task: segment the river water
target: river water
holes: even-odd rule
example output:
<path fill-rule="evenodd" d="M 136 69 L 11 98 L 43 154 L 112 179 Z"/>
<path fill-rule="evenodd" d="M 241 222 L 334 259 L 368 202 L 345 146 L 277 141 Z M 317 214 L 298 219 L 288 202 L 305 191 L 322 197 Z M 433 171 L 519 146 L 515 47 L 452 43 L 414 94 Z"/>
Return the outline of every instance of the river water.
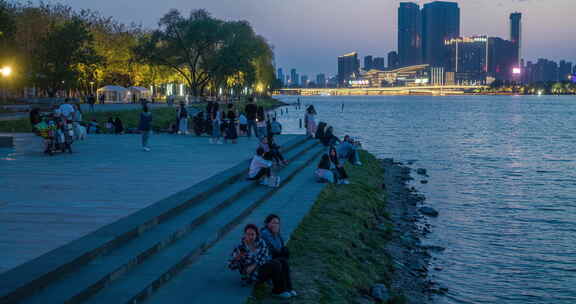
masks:
<path fill-rule="evenodd" d="M 437 297 L 435 303 L 539 303 L 572 304 L 576 302 L 576 98 L 552 96 L 399 96 L 373 97 L 369 96 L 301 97 L 303 104 L 314 104 L 318 113 L 318 120 L 325 121 L 334 126 L 339 135 L 349 134 L 359 138 L 366 149 L 381 158 L 392 158 L 402 162 L 415 161 L 413 168 L 427 168 L 429 184 L 420 184 L 418 177 L 414 185 L 427 197 L 427 204 L 440 211 L 440 217 L 430 220 L 433 232 L 423 241 L 429 244 L 445 247 L 445 252 L 434 254 L 433 267 L 443 269 L 431 271 L 431 278 L 449 290 L 447 295 Z M 277 115 L 289 133 L 301 132 L 297 122 L 304 114 L 290 106 L 288 115 Z M 279 99 L 289 102 L 295 101 L 297 97 L 288 96 Z"/>

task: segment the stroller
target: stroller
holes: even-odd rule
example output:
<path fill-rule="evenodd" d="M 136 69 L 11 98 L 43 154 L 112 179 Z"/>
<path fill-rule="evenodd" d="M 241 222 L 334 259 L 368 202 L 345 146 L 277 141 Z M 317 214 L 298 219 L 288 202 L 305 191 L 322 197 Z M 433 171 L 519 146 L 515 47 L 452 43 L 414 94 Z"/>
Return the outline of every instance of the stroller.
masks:
<path fill-rule="evenodd" d="M 66 152 L 72 153 L 72 145 L 74 138 L 74 133 L 72 121 L 65 120 L 51 116 L 46 116 L 40 123 L 35 126 L 36 134 L 40 136 L 44 139 L 44 144 L 45 148 L 44 153 L 51 156 L 56 152 Z"/>

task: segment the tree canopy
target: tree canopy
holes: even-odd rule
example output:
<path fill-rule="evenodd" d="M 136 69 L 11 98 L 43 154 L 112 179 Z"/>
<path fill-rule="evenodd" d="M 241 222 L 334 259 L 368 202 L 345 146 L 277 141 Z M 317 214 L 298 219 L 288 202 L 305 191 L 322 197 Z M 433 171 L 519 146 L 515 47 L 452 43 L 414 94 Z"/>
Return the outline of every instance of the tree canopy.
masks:
<path fill-rule="evenodd" d="M 267 69 L 273 72 L 272 62 L 273 56 L 271 48 L 264 39 L 256 35 L 249 23 L 245 21 L 224 21 L 214 18 L 204 10 L 194 10 L 185 18 L 178 10 L 172 10 L 160 20 L 159 29 L 143 37 L 134 51 L 138 59 L 150 64 L 164 66 L 174 70 L 187 82 L 194 96 L 202 96 L 208 91 L 255 85 L 259 70 Z M 266 82 L 266 78 L 259 81 Z"/>

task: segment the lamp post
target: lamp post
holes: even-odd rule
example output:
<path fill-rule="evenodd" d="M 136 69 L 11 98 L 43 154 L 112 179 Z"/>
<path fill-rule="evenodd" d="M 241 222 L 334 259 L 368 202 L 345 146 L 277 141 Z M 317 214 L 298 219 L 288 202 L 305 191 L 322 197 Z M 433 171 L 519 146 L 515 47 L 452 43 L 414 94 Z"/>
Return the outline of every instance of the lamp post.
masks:
<path fill-rule="evenodd" d="M 0 69 L 0 74 L 4 79 L 8 79 L 12 73 L 12 68 L 9 66 L 4 66 L 4 67 Z M 6 86 L 3 91 L 4 98 L 3 99 L 5 103 L 7 99 L 7 86 Z"/>
<path fill-rule="evenodd" d="M 90 81 L 90 86 L 91 90 L 90 91 L 91 95 L 94 95 L 93 84 L 94 86 L 94 81 Z"/>

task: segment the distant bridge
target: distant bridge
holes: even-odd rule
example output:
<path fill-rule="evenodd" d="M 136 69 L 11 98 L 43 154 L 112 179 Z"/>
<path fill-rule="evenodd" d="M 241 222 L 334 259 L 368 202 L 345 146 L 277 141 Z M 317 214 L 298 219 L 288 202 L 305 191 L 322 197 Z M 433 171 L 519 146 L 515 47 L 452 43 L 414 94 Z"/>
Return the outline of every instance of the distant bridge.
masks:
<path fill-rule="evenodd" d="M 421 86 L 399 87 L 365 88 L 289 88 L 274 90 L 272 94 L 279 95 L 303 95 L 307 96 L 314 95 L 331 95 L 335 96 L 358 95 L 456 95 L 461 94 L 474 93 L 489 87 L 485 85 L 451 85 L 437 86 Z"/>

